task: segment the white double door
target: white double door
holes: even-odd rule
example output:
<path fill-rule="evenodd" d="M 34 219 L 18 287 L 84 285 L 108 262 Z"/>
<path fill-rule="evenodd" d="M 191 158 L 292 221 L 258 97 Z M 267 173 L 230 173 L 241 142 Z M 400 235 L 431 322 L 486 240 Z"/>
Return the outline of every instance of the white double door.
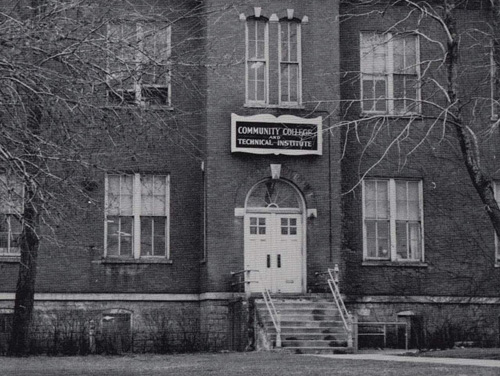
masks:
<path fill-rule="evenodd" d="M 252 270 L 250 279 L 258 282 L 247 284 L 247 291 L 256 292 L 262 292 L 262 285 L 274 293 L 303 293 L 303 230 L 301 214 L 269 213 L 247 213 L 245 217 L 245 269 Z"/>

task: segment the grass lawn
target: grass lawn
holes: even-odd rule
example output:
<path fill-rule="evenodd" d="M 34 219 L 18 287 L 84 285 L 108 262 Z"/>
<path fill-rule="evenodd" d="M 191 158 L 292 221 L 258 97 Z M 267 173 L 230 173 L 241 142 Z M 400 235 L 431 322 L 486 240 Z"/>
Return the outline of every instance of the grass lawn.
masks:
<path fill-rule="evenodd" d="M 125 376 L 138 375 L 142 376 L 165 375 L 185 376 L 190 375 L 209 375 L 232 376 L 244 375 L 259 376 L 288 375 L 310 375 L 327 376 L 331 375 L 354 376 L 370 376 L 374 375 L 393 376 L 491 376 L 500 374 L 500 369 L 496 368 L 391 362 L 359 360 L 341 360 L 273 352 L 201 354 L 177 355 L 132 355 L 120 357 L 91 356 L 85 357 L 37 357 L 21 359 L 0 357 L 0 376 L 22 376 L 26 375 L 47 376 L 73 376 L 88 375 Z"/>
<path fill-rule="evenodd" d="M 434 351 L 428 351 L 416 354 L 419 356 L 432 357 L 462 358 L 479 359 L 487 359 L 500 360 L 500 348 L 456 348 L 458 349 L 453 349 Z"/>

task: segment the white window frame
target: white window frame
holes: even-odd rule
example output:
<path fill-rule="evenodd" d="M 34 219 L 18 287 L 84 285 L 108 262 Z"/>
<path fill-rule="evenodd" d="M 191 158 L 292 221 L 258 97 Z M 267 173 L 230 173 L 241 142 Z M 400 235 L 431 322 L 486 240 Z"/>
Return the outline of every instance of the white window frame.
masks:
<path fill-rule="evenodd" d="M 132 87 L 126 88 L 113 88 L 112 77 L 108 75 L 107 80 L 112 92 L 119 94 L 133 93 L 134 97 L 134 104 L 142 106 L 149 106 L 148 98 L 143 98 L 143 89 L 166 88 L 167 92 L 167 103 L 155 106 L 167 107 L 171 105 L 171 64 L 170 60 L 171 56 L 171 25 L 165 27 L 167 42 L 166 55 L 165 59 L 167 62 L 167 75 L 165 85 L 157 84 L 144 84 L 141 82 L 141 78 L 134 77 Z M 158 29 L 157 25 L 152 23 L 136 22 L 130 22 L 130 26 L 135 26 L 135 32 L 137 44 L 137 47 L 135 55 L 135 75 L 140 74 L 142 65 L 148 61 L 148 51 L 145 51 L 143 38 L 145 25 L 153 25 L 154 30 Z M 109 41 L 110 35 L 110 31 L 113 24 L 107 24 L 107 35 Z M 109 58 L 107 60 L 107 70 L 110 71 L 110 67 Z M 155 51 L 152 58 L 158 54 Z M 157 35 L 155 31 L 151 35 Z"/>
<path fill-rule="evenodd" d="M 423 194 L 423 185 L 421 180 L 376 178 L 371 178 L 362 180 L 362 205 L 363 249 L 363 261 L 373 261 L 401 263 L 423 263 L 425 259 L 424 232 Z M 421 256 L 420 259 L 402 259 L 398 258 L 397 251 L 396 220 L 397 216 L 396 211 L 396 203 L 397 199 L 396 192 L 396 181 L 405 182 L 418 182 L 419 206 L 420 224 L 421 248 L 420 252 Z M 366 202 L 365 204 L 366 189 L 365 185 L 367 181 L 381 181 L 388 182 L 389 226 L 389 258 L 369 257 L 368 254 L 368 247 L 366 221 Z"/>
<path fill-rule="evenodd" d="M 278 81 L 279 89 L 279 102 L 280 106 L 297 106 L 301 105 L 302 101 L 302 69 L 301 30 L 302 25 L 300 21 L 295 19 L 290 20 L 288 19 L 283 19 L 278 22 L 278 31 L 279 39 L 278 43 L 279 47 L 279 83 Z M 283 76 L 282 78 L 281 68 L 283 64 L 292 65 L 298 65 L 297 90 L 297 101 L 282 101 L 282 84 Z M 286 24 L 288 28 L 292 23 L 297 25 L 297 61 L 282 61 L 282 30 L 283 24 Z M 288 90 L 288 98 L 290 98 L 290 82 L 287 86 Z M 290 34 L 288 31 L 287 36 L 290 40 Z"/>
<path fill-rule="evenodd" d="M 360 46 L 359 50 L 360 56 L 360 94 L 361 112 L 364 114 L 376 114 L 399 115 L 413 115 L 421 113 L 421 92 L 420 83 L 421 79 L 420 60 L 420 39 L 419 35 L 410 33 L 407 34 L 415 37 L 416 41 L 416 73 L 418 85 L 417 89 L 415 102 L 416 102 L 415 110 L 402 113 L 395 112 L 394 107 L 394 100 L 399 98 L 394 98 L 394 77 L 397 73 L 394 72 L 394 48 L 393 43 L 395 35 L 391 33 L 384 33 L 373 31 L 360 31 Z M 380 76 L 380 80 L 385 81 L 386 91 L 386 111 L 370 110 L 364 109 L 364 101 L 363 76 L 374 76 L 374 74 L 363 72 L 361 68 L 361 62 L 363 59 L 362 41 L 364 36 L 374 35 L 375 34 L 383 34 L 384 38 L 385 62 L 385 74 L 375 75 L 376 76 Z M 404 100 L 411 100 L 410 97 Z"/>
<path fill-rule="evenodd" d="M 261 106 L 269 104 L 269 22 L 266 18 L 260 17 L 248 17 L 245 23 L 245 100 L 247 106 Z M 249 52 L 249 30 L 248 23 L 251 21 L 257 21 L 258 23 L 263 23 L 265 28 L 264 33 L 264 41 L 265 45 L 264 50 L 264 59 L 259 59 L 251 60 Z M 257 89 L 250 87 L 249 78 L 249 69 L 248 67 L 250 62 L 261 62 L 265 64 L 265 68 L 264 70 L 265 76 L 264 91 L 265 89 L 264 100 L 249 100 L 249 94 L 251 90 L 255 90 L 254 95 Z"/>
<path fill-rule="evenodd" d="M 12 229 L 11 220 L 20 220 L 23 210 L 24 194 L 24 190 L 21 183 L 17 180 L 5 173 L 1 173 L 0 176 L 1 184 L 6 184 L 8 198 L 2 198 L 0 194 L 0 199 L 7 203 L 7 209 L 4 213 L 3 210 L 0 214 L 6 216 L 7 224 L 7 247 L 0 247 L 0 256 L 20 256 L 20 247 L 15 247 L 11 246 L 11 239 Z M 11 193 L 15 195 L 21 195 L 17 200 L 19 203 L 19 207 L 15 207 L 15 204 L 8 204 L 13 202 Z M 15 218 L 17 215 L 18 219 Z M 17 192 L 15 192 L 17 187 Z"/>
<path fill-rule="evenodd" d="M 170 260 L 170 174 L 143 174 L 143 176 L 153 175 L 154 176 L 166 176 L 166 190 L 165 205 L 166 209 L 165 238 L 165 255 L 141 255 L 141 174 L 135 173 L 133 176 L 133 199 L 132 210 L 133 224 L 132 228 L 133 234 L 133 238 L 132 259 L 163 259 Z M 109 176 L 120 176 L 120 174 L 110 174 L 105 176 L 105 203 L 104 232 L 104 256 L 105 258 L 109 257 L 119 259 L 129 259 L 129 257 L 117 255 L 108 255 L 107 244 L 108 246 L 108 229 L 107 220 L 108 216 L 115 216 L 108 214 L 109 200 Z M 122 176 L 127 174 L 121 174 Z"/>

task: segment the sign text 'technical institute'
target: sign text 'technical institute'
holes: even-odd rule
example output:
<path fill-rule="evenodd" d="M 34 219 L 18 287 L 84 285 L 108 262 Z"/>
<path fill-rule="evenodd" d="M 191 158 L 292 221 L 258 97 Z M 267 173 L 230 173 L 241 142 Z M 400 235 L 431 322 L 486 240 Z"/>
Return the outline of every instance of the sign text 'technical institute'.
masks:
<path fill-rule="evenodd" d="M 312 155 L 322 155 L 322 117 L 307 119 L 289 115 L 283 115 L 279 117 L 274 117 L 273 115 L 263 114 L 245 117 L 234 114 L 231 115 L 232 128 L 231 133 L 231 151 L 258 154 Z"/>

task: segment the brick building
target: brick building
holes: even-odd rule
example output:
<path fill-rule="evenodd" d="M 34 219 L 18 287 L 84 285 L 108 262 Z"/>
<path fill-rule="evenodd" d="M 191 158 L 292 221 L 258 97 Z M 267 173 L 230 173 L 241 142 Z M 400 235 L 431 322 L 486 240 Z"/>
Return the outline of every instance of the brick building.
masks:
<path fill-rule="evenodd" d="M 277 298 L 326 299 L 331 296 L 323 277 L 327 269 L 339 268 L 340 290 L 349 311 L 361 322 L 408 322 L 412 346 L 433 345 L 443 331 L 455 332 L 451 340 L 497 344 L 499 331 L 498 254 L 496 237 L 461 159 L 458 141 L 439 115 L 445 70 L 436 56 L 442 54 L 439 42 L 446 37 L 433 19 L 405 6 L 359 5 L 335 1 L 268 1 L 231 4 L 220 0 L 182 1 L 114 10 L 121 20 L 105 27 L 108 39 L 139 41 L 139 52 L 168 60 L 167 69 L 155 68 L 151 78 L 129 79 L 119 65 L 107 64 L 107 88 L 99 94 L 115 116 L 100 119 L 102 125 L 117 124 L 109 138 L 94 141 L 101 148 L 115 147 L 105 158 L 105 169 L 93 172 L 90 194 L 94 203 L 68 221 L 68 228 L 78 228 L 76 235 L 63 226 L 57 246 L 45 241 L 40 252 L 35 302 L 41 334 L 63 322 L 77 322 L 95 352 L 101 335 L 118 335 L 121 350 L 158 351 L 157 335 L 167 333 L 172 346 L 184 337 L 183 348 L 245 348 L 247 324 L 252 326 L 253 309 L 242 290 L 258 298 L 263 285 Z M 482 1 L 464 3 L 456 12 L 458 24 L 463 33 L 460 83 L 473 93 L 464 99 L 464 118 L 493 130 L 482 146 L 489 175 L 499 180 L 497 169 L 491 71 L 491 48 L 470 30 L 488 32 L 491 11 Z M 0 341 L 7 335 L 13 304 L 19 257 L 14 224 L 1 229 L 0 268 Z M 158 122 L 158 129 L 144 134 L 130 126 L 142 122 L 130 108 L 143 109 L 140 115 Z M 128 54 L 123 48 L 114 52 L 126 62 Z M 7 211 L 5 223 L 15 220 Z"/>

